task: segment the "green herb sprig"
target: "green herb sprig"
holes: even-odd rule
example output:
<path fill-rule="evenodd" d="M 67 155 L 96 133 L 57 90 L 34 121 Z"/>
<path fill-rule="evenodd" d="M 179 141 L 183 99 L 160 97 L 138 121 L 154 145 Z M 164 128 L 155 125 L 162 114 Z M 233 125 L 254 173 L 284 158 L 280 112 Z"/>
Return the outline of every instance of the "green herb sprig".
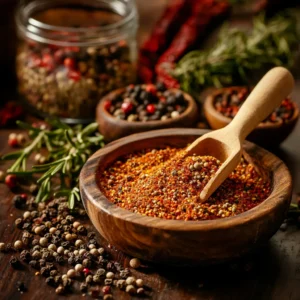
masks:
<path fill-rule="evenodd" d="M 299 45 L 299 35 L 297 31 L 297 20 L 291 13 L 286 12 L 267 20 L 262 14 L 254 19 L 252 32 L 245 32 L 238 29 L 229 29 L 226 27 L 221 30 L 217 43 L 214 47 L 206 51 L 193 51 L 184 56 L 178 64 L 173 74 L 179 81 L 183 90 L 190 92 L 194 92 L 208 86 L 214 86 L 218 88 L 227 85 L 235 84 L 240 82 L 247 83 L 249 78 L 247 76 L 250 70 L 258 70 L 266 67 L 282 65 L 290 68 L 294 62 L 294 55 L 293 50 Z"/>
<path fill-rule="evenodd" d="M 104 147 L 103 136 L 97 133 L 98 123 L 92 123 L 84 128 L 80 125 L 71 128 L 71 127 L 57 120 L 48 120 L 52 129 L 46 129 L 36 128 L 26 123 L 19 121 L 17 123 L 21 128 L 29 130 L 29 135 L 32 141 L 27 147 L 19 151 L 2 156 L 2 160 L 15 160 L 12 166 L 8 169 L 8 173 L 20 176 L 32 176 L 36 174 L 41 175 L 37 181 L 39 188 L 36 198 L 36 202 L 45 201 L 49 199 L 54 192 L 54 196 L 64 196 L 68 197 L 69 208 L 73 209 L 76 201 L 80 200 L 78 181 L 80 171 L 82 167 L 95 148 Z M 48 163 L 39 165 L 34 165 L 31 170 L 27 170 L 27 158 L 34 152 L 39 152 L 42 148 L 46 148 L 48 153 L 46 159 Z M 60 184 L 55 183 L 52 179 L 57 176 Z"/>

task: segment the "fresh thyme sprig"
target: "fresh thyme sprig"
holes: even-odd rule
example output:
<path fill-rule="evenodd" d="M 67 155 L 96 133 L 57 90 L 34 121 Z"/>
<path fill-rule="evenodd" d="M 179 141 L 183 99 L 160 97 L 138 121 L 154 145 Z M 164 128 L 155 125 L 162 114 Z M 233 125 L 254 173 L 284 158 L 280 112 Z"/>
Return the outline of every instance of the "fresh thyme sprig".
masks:
<path fill-rule="evenodd" d="M 221 87 L 225 85 L 232 85 L 240 82 L 247 83 L 249 79 L 247 75 L 249 74 L 249 70 L 258 70 L 265 67 L 281 65 L 288 67 L 292 66 L 294 62 L 294 57 L 293 50 L 298 46 L 299 40 L 299 35 L 297 31 L 297 20 L 291 13 L 285 12 L 268 20 L 262 15 L 254 18 L 252 31 L 247 33 L 238 29 L 229 29 L 226 27 L 221 30 L 217 43 L 214 47 L 206 51 L 192 51 L 180 60 L 173 74 L 179 81 L 183 90 L 190 92 L 195 92 L 204 87 L 209 86 Z"/>
<path fill-rule="evenodd" d="M 84 128 L 79 125 L 72 128 L 64 124 L 57 120 L 48 120 L 52 130 L 46 129 L 36 128 L 26 123 L 18 121 L 17 123 L 21 128 L 29 130 L 29 136 L 32 138 L 32 142 L 22 150 L 2 156 L 3 160 L 16 160 L 7 172 L 19 176 L 32 176 L 36 174 L 41 175 L 37 181 L 39 188 L 36 198 L 36 202 L 45 201 L 50 198 L 53 193 L 57 196 L 66 196 L 69 200 L 69 206 L 72 210 L 75 205 L 75 200 L 80 200 L 78 185 L 78 179 L 81 168 L 91 154 L 94 147 L 104 147 L 102 135 L 95 133 L 98 127 L 98 123 L 92 123 Z M 34 152 L 39 152 L 42 148 L 46 148 L 48 153 L 47 160 L 49 163 L 33 166 L 31 170 L 27 170 L 27 158 Z M 55 176 L 59 178 L 59 185 L 52 180 Z"/>

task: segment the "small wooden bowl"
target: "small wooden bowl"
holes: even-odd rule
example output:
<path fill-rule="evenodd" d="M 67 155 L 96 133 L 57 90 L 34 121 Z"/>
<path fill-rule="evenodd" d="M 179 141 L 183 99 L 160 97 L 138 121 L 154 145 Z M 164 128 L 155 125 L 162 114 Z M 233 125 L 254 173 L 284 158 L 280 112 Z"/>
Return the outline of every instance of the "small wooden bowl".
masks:
<path fill-rule="evenodd" d="M 104 136 L 106 141 L 110 141 L 135 133 L 143 132 L 158 129 L 170 128 L 179 127 L 192 127 L 196 124 L 199 117 L 198 112 L 197 105 L 193 98 L 189 94 L 182 92 L 185 98 L 188 103 L 188 106 L 186 110 L 176 118 L 162 121 L 161 120 L 155 121 L 149 121 L 143 122 L 139 121 L 133 122 L 129 122 L 125 120 L 120 120 L 111 115 L 104 107 L 105 100 L 112 97 L 115 94 L 123 92 L 126 89 L 122 88 L 110 93 L 101 99 L 96 109 L 96 119 L 99 125 L 99 129 L 100 133 Z M 180 91 L 177 89 L 170 89 L 170 91 Z"/>
<path fill-rule="evenodd" d="M 298 120 L 299 116 L 299 111 L 298 107 L 294 101 L 294 113 L 291 119 L 284 123 L 270 123 L 272 122 L 260 123 L 258 126 L 246 139 L 264 147 L 273 147 L 277 146 L 285 140 L 290 134 L 293 130 Z M 230 123 L 232 119 L 227 117 L 226 117 L 215 109 L 214 104 L 215 98 L 219 95 L 224 93 L 228 88 L 222 88 L 215 91 L 207 97 L 204 103 L 203 110 L 206 118 L 209 124 L 212 129 L 219 129 L 224 127 Z M 233 87 L 229 88 L 238 90 L 242 87 Z"/>
<path fill-rule="evenodd" d="M 239 215 L 222 219 L 201 221 L 168 220 L 143 216 L 121 208 L 109 201 L 100 190 L 98 184 L 99 172 L 119 157 L 143 149 L 171 146 L 176 147 L 183 147 L 208 131 L 197 129 L 166 129 L 137 134 L 115 141 L 97 152 L 87 161 L 80 174 L 80 189 L 85 208 L 93 224 L 104 238 L 127 254 L 141 259 L 158 263 L 173 264 L 215 263 L 238 257 L 252 250 L 268 240 L 279 228 L 284 218 L 290 203 L 292 188 L 292 182 L 290 174 L 284 163 L 273 154 L 249 142 L 244 143 L 245 153 L 258 162 L 260 167 L 272 180 L 272 191 L 270 195 L 264 202 L 252 209 Z"/>

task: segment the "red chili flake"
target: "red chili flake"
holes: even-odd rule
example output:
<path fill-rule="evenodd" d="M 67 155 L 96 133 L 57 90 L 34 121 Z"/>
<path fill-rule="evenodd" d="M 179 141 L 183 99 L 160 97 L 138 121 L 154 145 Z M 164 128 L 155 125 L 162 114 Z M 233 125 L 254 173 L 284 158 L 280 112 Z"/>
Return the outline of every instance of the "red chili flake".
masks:
<path fill-rule="evenodd" d="M 17 185 L 17 176 L 12 174 L 10 174 L 6 176 L 5 179 L 5 184 L 11 189 L 15 188 Z"/>
<path fill-rule="evenodd" d="M 150 114 L 154 114 L 156 110 L 156 108 L 154 104 L 148 104 L 146 108 L 147 112 Z"/>
<path fill-rule="evenodd" d="M 80 72 L 74 71 L 69 71 L 68 76 L 69 78 L 77 82 L 78 81 L 81 79 L 81 75 Z"/>
<path fill-rule="evenodd" d="M 65 58 L 64 61 L 64 66 L 69 69 L 74 69 L 75 67 L 75 60 L 71 58 Z"/>
<path fill-rule="evenodd" d="M 123 102 L 121 106 L 122 111 L 126 114 L 130 112 L 133 108 L 133 104 L 130 102 Z"/>

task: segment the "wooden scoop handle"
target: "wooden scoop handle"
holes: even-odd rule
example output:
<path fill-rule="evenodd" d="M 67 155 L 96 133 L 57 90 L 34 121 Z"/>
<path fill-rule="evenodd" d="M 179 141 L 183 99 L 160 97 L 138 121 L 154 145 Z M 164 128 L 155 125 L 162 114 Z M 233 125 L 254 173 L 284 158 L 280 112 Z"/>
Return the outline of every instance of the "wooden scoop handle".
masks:
<path fill-rule="evenodd" d="M 294 81 L 293 77 L 289 71 L 282 67 L 275 67 L 268 72 L 260 81 L 253 90 L 241 107 L 238 113 L 228 126 L 232 132 L 238 136 L 242 143 L 252 130 L 256 128 L 258 124 L 269 116 L 275 108 L 279 106 L 283 99 L 290 94 L 294 86 Z"/>

